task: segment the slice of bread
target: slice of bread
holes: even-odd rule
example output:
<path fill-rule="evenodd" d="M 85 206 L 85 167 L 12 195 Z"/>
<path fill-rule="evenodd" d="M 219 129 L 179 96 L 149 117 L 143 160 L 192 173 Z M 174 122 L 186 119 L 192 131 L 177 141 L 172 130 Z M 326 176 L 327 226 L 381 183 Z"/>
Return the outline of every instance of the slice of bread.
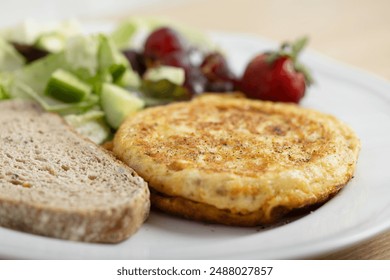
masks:
<path fill-rule="evenodd" d="M 117 160 L 106 151 L 76 133 L 57 115 L 43 111 L 36 103 L 25 101 L 0 101 L 0 226 L 41 235 L 78 241 L 114 243 L 124 240 L 138 229 L 148 216 L 150 207 L 149 193 L 147 185 L 134 171 Z"/>

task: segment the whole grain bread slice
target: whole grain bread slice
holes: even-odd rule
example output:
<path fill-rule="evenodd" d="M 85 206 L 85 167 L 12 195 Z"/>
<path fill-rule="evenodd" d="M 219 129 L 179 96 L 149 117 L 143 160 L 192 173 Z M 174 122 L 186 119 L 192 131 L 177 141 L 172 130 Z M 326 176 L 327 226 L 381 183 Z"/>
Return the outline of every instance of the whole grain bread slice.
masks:
<path fill-rule="evenodd" d="M 43 111 L 39 105 L 33 102 L 16 100 L 0 102 L 0 226 L 46 236 L 79 241 L 113 243 L 120 242 L 136 232 L 149 214 L 150 204 L 148 187 L 144 180 L 131 169 L 117 160 L 106 151 L 76 133 L 57 115 Z"/>

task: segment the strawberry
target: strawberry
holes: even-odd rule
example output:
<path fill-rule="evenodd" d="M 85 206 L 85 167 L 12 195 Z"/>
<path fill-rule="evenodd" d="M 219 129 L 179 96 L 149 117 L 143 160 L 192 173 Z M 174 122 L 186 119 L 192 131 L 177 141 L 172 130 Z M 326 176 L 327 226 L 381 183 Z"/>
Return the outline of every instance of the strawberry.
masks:
<path fill-rule="evenodd" d="M 240 82 L 240 90 L 249 98 L 266 100 L 284 102 L 290 102 L 299 103 L 305 94 L 306 88 L 313 82 L 306 68 L 297 61 L 297 57 L 307 42 L 307 38 L 298 39 L 294 44 L 283 43 L 278 51 L 262 53 L 257 56 L 248 64 Z"/>

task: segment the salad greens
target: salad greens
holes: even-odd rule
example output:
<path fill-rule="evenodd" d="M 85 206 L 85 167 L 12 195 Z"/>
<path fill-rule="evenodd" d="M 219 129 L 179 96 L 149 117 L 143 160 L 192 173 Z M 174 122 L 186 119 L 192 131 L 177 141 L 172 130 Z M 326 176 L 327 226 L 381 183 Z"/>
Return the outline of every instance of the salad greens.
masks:
<path fill-rule="evenodd" d="M 0 72 L 8 71 L 12 71 L 20 68 L 25 64 L 25 60 L 15 49 L 12 45 L 5 40 L 0 37 Z"/>
<path fill-rule="evenodd" d="M 14 26 L 7 27 L 0 30 L 0 37 L 9 42 L 35 46 L 39 46 L 42 48 L 51 52 L 57 52 L 63 50 L 66 40 L 71 37 L 78 34 L 82 34 L 81 26 L 77 20 L 69 20 L 53 22 L 48 22 L 43 24 L 37 21 L 30 19 L 28 19 Z"/>
<path fill-rule="evenodd" d="M 64 116 L 65 121 L 77 130 L 76 131 L 85 136 L 96 143 L 102 143 L 110 137 L 111 131 L 105 120 L 105 112 L 98 110 L 92 110 L 82 114 L 71 114 Z"/>
<path fill-rule="evenodd" d="M 188 93 L 183 87 L 185 76 L 183 68 L 162 66 L 149 70 L 141 78 L 132 68 L 122 49 L 131 47 L 136 49 L 138 39 L 138 44 L 154 29 L 164 24 L 174 25 L 166 21 L 158 19 L 132 18 L 123 22 L 110 34 L 88 34 L 82 33 L 79 24 L 74 21 L 58 22 L 53 24 L 43 25 L 33 21 L 27 21 L 17 26 L 0 30 L 0 100 L 21 98 L 36 100 L 45 110 L 60 114 L 78 131 L 98 143 L 102 143 L 111 137 L 113 133 L 128 114 L 140 110 L 146 106 L 158 105 L 189 98 Z M 32 60 L 27 58 L 17 47 L 18 45 L 36 50 L 42 50 L 45 56 Z M 186 36 L 198 41 L 200 45 L 205 45 L 206 40 L 204 35 L 192 32 L 188 30 L 184 31 Z M 176 25 L 177 29 L 186 29 Z"/>
<path fill-rule="evenodd" d="M 102 143 L 111 136 L 112 128 L 116 129 L 127 113 L 144 108 L 144 102 L 132 91 L 126 89 L 138 89 L 141 81 L 137 74 L 132 70 L 130 64 L 120 51 L 116 48 L 109 36 L 101 34 L 84 35 L 78 32 L 69 32 L 69 25 L 59 24 L 56 30 L 48 28 L 40 28 L 44 31 L 39 32 L 36 24 L 22 24 L 13 31 L 9 28 L 0 32 L 0 100 L 19 98 L 36 100 L 45 110 L 61 114 L 78 131 L 97 143 Z M 27 65 L 24 58 L 12 45 L 16 41 L 24 44 L 28 43 L 51 52 L 48 55 Z M 122 106 L 116 108 L 112 106 L 103 106 L 101 96 L 103 86 L 105 89 L 105 99 L 110 99 L 110 89 L 119 87 L 128 107 Z M 114 122 L 106 116 L 117 115 Z M 18 37 L 10 36 L 19 30 Z M 19 34 L 26 34 L 24 38 Z M 116 100 L 118 104 L 123 102 Z"/>

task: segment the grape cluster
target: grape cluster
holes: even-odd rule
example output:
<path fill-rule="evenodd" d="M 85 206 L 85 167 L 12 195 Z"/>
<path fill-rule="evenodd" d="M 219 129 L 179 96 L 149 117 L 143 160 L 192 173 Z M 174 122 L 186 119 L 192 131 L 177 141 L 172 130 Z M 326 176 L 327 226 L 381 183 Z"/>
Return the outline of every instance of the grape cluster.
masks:
<path fill-rule="evenodd" d="M 124 53 L 131 64 L 133 69 L 138 72 L 141 77 L 147 69 L 163 65 L 168 66 L 179 67 L 183 69 L 185 73 L 185 81 L 184 86 L 192 96 L 205 92 L 228 92 L 234 90 L 237 83 L 237 79 L 229 67 L 225 57 L 221 53 L 217 52 L 204 53 L 194 46 L 190 45 L 181 34 L 169 27 L 162 27 L 150 33 L 146 39 L 143 50 L 139 52 L 132 50 L 125 50 Z"/>

